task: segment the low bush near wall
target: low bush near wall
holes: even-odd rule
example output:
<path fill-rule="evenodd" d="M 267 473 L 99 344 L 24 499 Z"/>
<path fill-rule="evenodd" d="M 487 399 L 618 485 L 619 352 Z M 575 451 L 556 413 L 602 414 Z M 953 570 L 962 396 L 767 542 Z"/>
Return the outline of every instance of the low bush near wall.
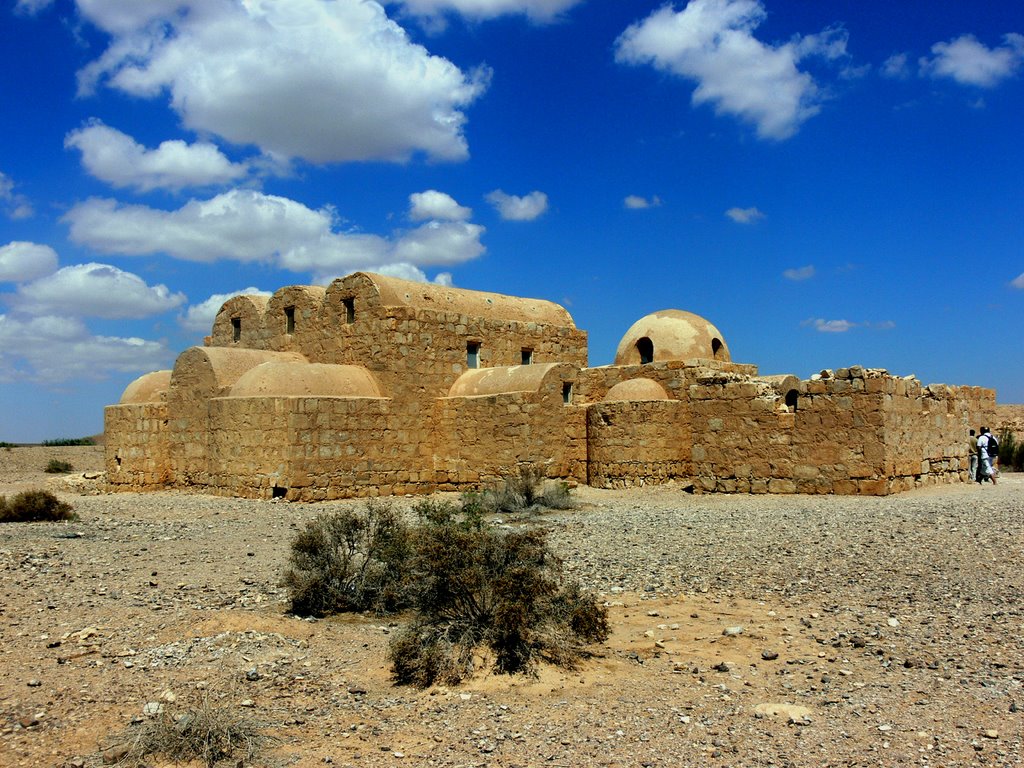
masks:
<path fill-rule="evenodd" d="M 73 520 L 77 518 L 71 505 L 58 499 L 52 493 L 42 490 L 31 490 L 18 493 L 8 501 L 5 496 L 0 496 L 0 522 L 24 522 Z"/>
<path fill-rule="evenodd" d="M 1024 441 L 1017 442 L 1014 432 L 1005 429 L 998 437 L 999 445 L 999 464 L 1001 468 L 1005 470 L 1010 469 L 1017 471 L 1024 471 Z"/>
<path fill-rule="evenodd" d="M 520 467 L 519 473 L 513 477 L 504 479 L 494 487 L 478 493 L 468 493 L 463 498 L 463 508 L 477 507 L 481 513 L 494 513 L 501 512 L 512 513 L 533 510 L 540 508 L 559 509 L 569 509 L 572 503 L 568 484 L 563 481 L 548 481 L 540 468 L 532 466 Z"/>
<path fill-rule="evenodd" d="M 73 471 L 73 466 L 69 462 L 56 459 L 51 459 L 48 463 L 44 470 L 47 473 L 67 473 Z"/>

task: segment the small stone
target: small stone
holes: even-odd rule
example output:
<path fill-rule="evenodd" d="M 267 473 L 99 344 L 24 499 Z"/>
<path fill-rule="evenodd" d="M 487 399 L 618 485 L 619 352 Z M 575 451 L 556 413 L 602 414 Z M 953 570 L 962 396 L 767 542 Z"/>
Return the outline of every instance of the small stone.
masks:
<path fill-rule="evenodd" d="M 761 652 L 761 658 L 766 661 L 776 660 L 779 656 L 778 652 L 770 649 L 766 649 Z"/>
<path fill-rule="evenodd" d="M 39 687 L 43 684 L 40 680 L 33 678 L 28 681 L 27 684 L 28 687 Z"/>
<path fill-rule="evenodd" d="M 988 729 L 983 732 L 983 737 L 989 739 L 998 739 L 999 735 L 998 731 L 994 729 Z"/>
<path fill-rule="evenodd" d="M 889 627 L 895 628 L 900 626 L 900 622 L 894 617 L 890 617 L 887 621 Z"/>
<path fill-rule="evenodd" d="M 164 709 L 164 705 L 160 702 L 148 702 L 143 707 L 142 711 L 144 715 L 152 717 L 161 714 Z"/>
<path fill-rule="evenodd" d="M 128 745 L 118 745 L 109 749 L 102 753 L 102 760 L 104 764 L 111 765 L 119 763 L 128 755 L 130 750 Z"/>
<path fill-rule="evenodd" d="M 260 679 L 260 675 L 258 669 L 254 667 L 250 669 L 246 672 L 246 680 L 251 681 L 256 681 Z"/>
<path fill-rule="evenodd" d="M 721 635 L 728 637 L 734 637 L 743 634 L 744 630 L 743 626 L 732 626 L 724 629 Z"/>
<path fill-rule="evenodd" d="M 730 672 L 734 666 L 731 663 L 724 661 L 718 664 L 713 666 L 712 669 L 719 672 Z"/>

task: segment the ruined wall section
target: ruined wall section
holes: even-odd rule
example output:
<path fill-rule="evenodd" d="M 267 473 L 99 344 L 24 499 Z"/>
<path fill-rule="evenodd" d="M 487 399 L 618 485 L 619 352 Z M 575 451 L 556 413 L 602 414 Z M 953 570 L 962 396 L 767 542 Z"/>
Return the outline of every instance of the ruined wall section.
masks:
<path fill-rule="evenodd" d="M 671 399 L 684 400 L 689 399 L 689 387 L 701 376 L 709 372 L 748 377 L 757 375 L 757 366 L 705 359 L 672 360 L 639 365 L 606 366 L 581 370 L 576 395 L 578 403 L 594 403 L 603 401 L 613 387 L 623 382 L 639 378 L 654 380 L 663 387 Z"/>
<path fill-rule="evenodd" d="M 691 453 L 691 427 L 688 401 L 670 400 L 627 400 L 596 403 L 587 407 L 587 484 L 603 488 L 626 488 L 677 481 L 689 482 L 692 474 Z"/>
<path fill-rule="evenodd" d="M 980 426 L 990 426 L 992 430 L 997 436 L 1005 430 L 1009 430 L 1013 432 L 1018 442 L 1024 442 L 1024 404 L 996 404 L 995 409 L 995 414 L 992 420 L 992 424 L 979 424 L 972 421 L 971 426 L 976 429 Z"/>
<path fill-rule="evenodd" d="M 134 490 L 146 490 L 165 486 L 173 477 L 168 448 L 169 443 L 167 403 L 163 401 L 152 402 L 128 403 L 105 407 L 104 415 L 105 459 L 108 483 Z"/>

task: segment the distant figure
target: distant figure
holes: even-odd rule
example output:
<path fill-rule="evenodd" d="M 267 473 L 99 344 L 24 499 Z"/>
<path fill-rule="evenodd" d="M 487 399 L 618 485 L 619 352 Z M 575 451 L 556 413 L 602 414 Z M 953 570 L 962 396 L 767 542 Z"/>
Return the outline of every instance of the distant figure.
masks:
<path fill-rule="evenodd" d="M 968 443 L 969 459 L 969 480 L 981 482 L 978 476 L 978 441 L 975 430 L 971 429 L 969 435 Z"/>
<path fill-rule="evenodd" d="M 988 428 L 984 426 L 980 428 L 980 434 L 978 438 L 979 470 L 979 483 L 982 478 L 990 480 L 996 486 L 997 471 L 993 464 L 993 459 L 989 453 L 990 433 Z"/>

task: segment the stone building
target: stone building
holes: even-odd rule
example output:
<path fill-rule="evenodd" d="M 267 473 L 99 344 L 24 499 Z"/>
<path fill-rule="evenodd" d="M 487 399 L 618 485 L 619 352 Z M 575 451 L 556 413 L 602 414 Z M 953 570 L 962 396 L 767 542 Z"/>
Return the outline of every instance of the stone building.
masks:
<path fill-rule="evenodd" d="M 114 489 L 132 490 L 189 487 L 224 495 L 312 500 L 478 488 L 525 465 L 542 466 L 547 476 L 602 487 L 625 487 L 676 481 L 699 492 L 887 494 L 930 483 L 963 481 L 967 473 L 965 438 L 968 426 L 994 420 L 995 393 L 985 388 L 932 385 L 856 366 L 801 379 L 794 376 L 760 376 L 755 365 L 733 363 L 723 335 L 705 319 L 681 310 L 658 311 L 639 320 L 623 335 L 613 366 L 587 368 L 587 338 L 562 306 L 549 302 L 419 283 L 359 272 L 322 287 L 289 286 L 269 297 L 237 296 L 223 304 L 205 345 L 184 350 L 172 369 L 137 378 L 105 413 L 108 480 Z"/>

